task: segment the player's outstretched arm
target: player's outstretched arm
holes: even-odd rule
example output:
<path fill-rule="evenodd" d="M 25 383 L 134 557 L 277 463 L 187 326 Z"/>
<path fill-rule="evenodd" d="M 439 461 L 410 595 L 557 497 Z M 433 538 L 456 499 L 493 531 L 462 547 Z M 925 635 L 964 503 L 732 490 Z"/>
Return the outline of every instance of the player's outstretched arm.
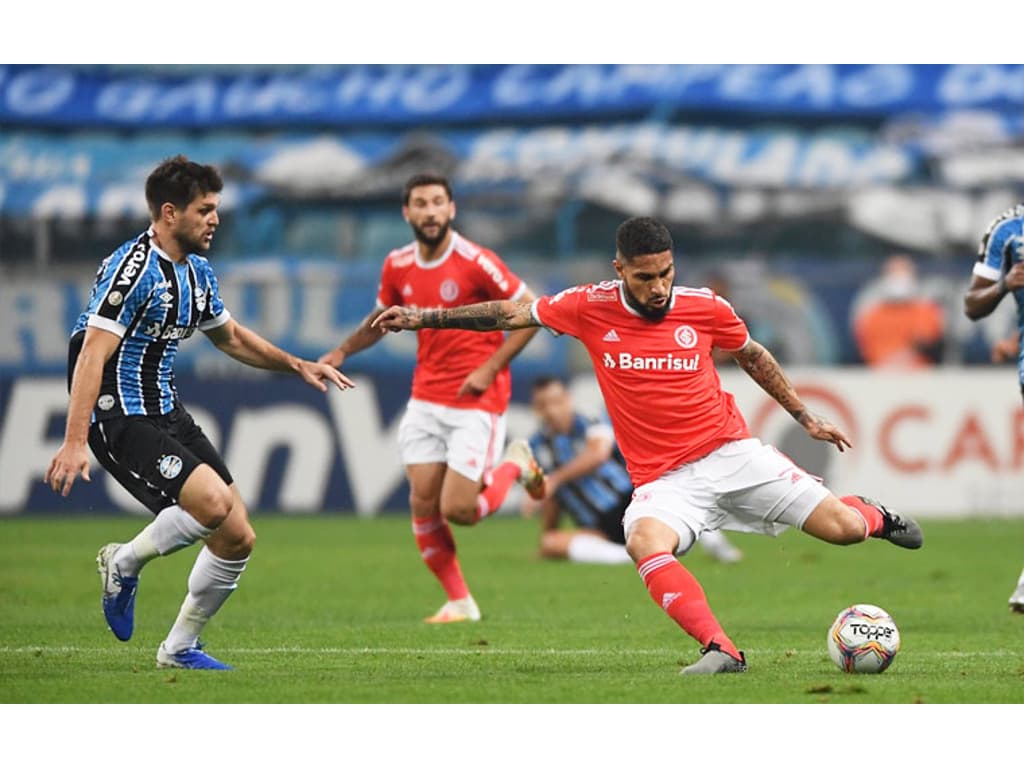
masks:
<path fill-rule="evenodd" d="M 794 388 L 771 353 L 757 342 L 750 340 L 744 348 L 732 354 L 738 363 L 758 385 L 778 402 L 802 425 L 811 437 L 835 444 L 841 453 L 845 447 L 852 447 L 847 437 L 834 425 L 825 419 L 810 412 L 805 406 Z"/>
<path fill-rule="evenodd" d="M 510 332 L 503 342 L 483 364 L 467 376 L 460 387 L 456 397 L 467 395 L 478 396 L 489 388 L 501 370 L 508 366 L 512 359 L 516 357 L 535 335 L 539 331 L 539 327 L 531 327 L 517 330 Z M 520 303 L 524 303 L 529 307 L 536 297 L 527 289 L 520 298 L 515 300 Z"/>
<path fill-rule="evenodd" d="M 354 383 L 331 365 L 303 360 L 280 349 L 258 334 L 230 318 L 226 323 L 207 332 L 207 336 L 220 350 L 237 360 L 254 367 L 278 371 L 295 373 L 312 386 L 323 391 L 327 391 L 327 383 L 331 383 L 343 390 L 354 387 Z"/>
<path fill-rule="evenodd" d="M 473 304 L 452 308 L 430 309 L 423 310 L 409 307 L 393 306 L 384 311 L 372 324 L 383 333 L 389 331 L 416 330 L 423 328 L 461 329 L 479 331 L 510 330 L 533 327 L 541 325 L 532 317 L 531 305 L 505 300 Z"/>
<path fill-rule="evenodd" d="M 376 308 L 364 317 L 357 329 L 336 347 L 320 356 L 318 362 L 330 365 L 336 368 L 340 367 L 348 357 L 371 346 L 379 341 L 382 334 L 372 327 L 373 321 L 382 314 L 384 310 L 380 308 Z"/>
<path fill-rule="evenodd" d="M 991 314 L 1009 291 L 1024 287 L 1024 262 L 1018 262 L 1004 275 L 996 282 L 977 275 L 972 275 L 972 279 L 964 298 L 964 312 L 972 320 L 978 320 Z"/>
<path fill-rule="evenodd" d="M 84 480 L 90 481 L 87 443 L 91 414 L 99 395 L 104 365 L 120 345 L 121 337 L 108 331 L 93 327 L 88 327 L 73 373 L 64 440 L 58 451 L 51 460 L 44 479 L 54 492 L 59 492 L 65 497 L 69 494 L 77 476 L 81 474 Z"/>

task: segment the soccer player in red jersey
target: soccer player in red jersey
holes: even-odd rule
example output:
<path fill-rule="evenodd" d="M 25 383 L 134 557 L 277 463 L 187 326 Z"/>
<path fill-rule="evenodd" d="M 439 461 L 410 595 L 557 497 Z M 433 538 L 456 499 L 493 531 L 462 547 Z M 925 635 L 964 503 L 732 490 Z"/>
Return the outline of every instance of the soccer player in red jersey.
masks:
<path fill-rule="evenodd" d="M 773 356 L 752 338 L 730 304 L 710 290 L 675 286 L 673 246 L 669 231 L 659 221 L 643 217 L 626 220 L 617 230 L 615 267 L 619 280 L 571 288 L 525 306 L 501 300 L 455 309 L 390 308 L 374 322 L 383 331 L 448 328 L 488 331 L 542 326 L 578 337 L 590 355 L 618 442 L 636 490 L 623 518 L 627 548 L 653 600 L 703 646 L 701 658 L 681 673 L 704 674 L 745 671 L 747 661 L 713 616 L 701 586 L 674 556 L 688 551 L 704 530 L 725 529 L 774 534 L 787 524 L 833 544 L 853 544 L 874 536 L 914 550 L 924 543 L 919 525 L 862 496 L 837 497 L 776 449 L 752 438 L 732 396 L 722 389 L 710 352 L 716 347 L 731 353 L 745 371 L 804 427 L 811 437 L 833 443 L 841 451 L 851 443 L 835 425 L 808 411 Z"/>
<path fill-rule="evenodd" d="M 462 574 L 448 521 L 470 526 L 497 511 L 514 482 L 519 481 L 532 497 L 544 497 L 544 478 L 525 440 L 512 441 L 502 457 L 506 431 L 505 414 L 512 384 L 508 364 L 538 331 L 534 327 L 506 334 L 494 328 L 490 333 L 420 331 L 411 398 L 399 428 L 399 444 L 409 483 L 413 533 L 422 558 L 446 592 L 448 600 L 427 622 L 479 621 L 481 614 Z M 534 295 L 494 252 L 468 241 L 450 227 L 457 211 L 449 183 L 443 176 L 424 174 L 412 177 L 404 187 L 402 213 L 414 233 L 415 241 L 390 253 L 383 264 L 376 307 L 341 345 L 320 357 L 319 361 L 339 368 L 348 357 L 374 344 L 382 335 L 370 326 L 389 305 L 402 305 L 414 308 L 448 308 L 489 300 L 522 302 L 527 311 Z"/>

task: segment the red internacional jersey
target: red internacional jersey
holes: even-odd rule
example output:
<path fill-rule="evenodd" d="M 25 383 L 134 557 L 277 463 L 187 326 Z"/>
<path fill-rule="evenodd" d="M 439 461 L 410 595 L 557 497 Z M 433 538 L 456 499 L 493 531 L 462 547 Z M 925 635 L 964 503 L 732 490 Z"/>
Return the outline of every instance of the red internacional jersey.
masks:
<path fill-rule="evenodd" d="M 669 311 L 662 320 L 648 320 L 627 304 L 620 280 L 580 286 L 535 301 L 532 308 L 535 319 L 549 329 L 577 337 L 588 350 L 619 446 L 625 458 L 634 487 L 653 481 L 671 469 L 703 457 L 725 443 L 751 436 L 731 394 L 723 390 L 711 356 L 712 346 L 733 352 L 745 346 L 750 337 L 746 326 L 729 303 L 708 289 L 674 287 Z"/>
<path fill-rule="evenodd" d="M 453 232 L 452 242 L 448 250 L 438 259 L 428 262 L 421 260 L 416 242 L 390 252 L 384 263 L 377 298 L 379 308 L 397 305 L 419 308 L 448 308 L 492 300 L 517 299 L 527 290 L 525 283 L 511 271 L 495 253 L 475 244 Z M 511 379 L 508 367 L 500 371 L 490 388 L 478 397 L 469 395 L 457 399 L 458 391 L 466 377 L 486 361 L 503 343 L 505 333 L 461 330 L 422 329 L 417 332 L 418 350 L 412 386 L 412 398 L 451 407 L 482 410 L 497 414 L 505 413 L 511 395 Z"/>

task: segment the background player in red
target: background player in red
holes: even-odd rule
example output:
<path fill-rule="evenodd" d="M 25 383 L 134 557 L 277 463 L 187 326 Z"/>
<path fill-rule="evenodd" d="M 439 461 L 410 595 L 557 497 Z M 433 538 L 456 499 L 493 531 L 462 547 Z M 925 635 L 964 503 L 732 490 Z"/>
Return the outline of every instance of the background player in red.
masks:
<path fill-rule="evenodd" d="M 682 670 L 686 675 L 746 671 L 746 659 L 718 623 L 698 582 L 673 556 L 688 551 L 703 530 L 720 528 L 774 534 L 787 524 L 834 544 L 853 544 L 875 536 L 907 548 L 919 548 L 924 540 L 918 525 L 861 496 L 838 497 L 772 447 L 752 438 L 732 396 L 722 389 L 710 352 L 715 346 L 732 353 L 739 365 L 816 439 L 832 442 L 841 452 L 850 442 L 837 427 L 807 410 L 771 353 L 750 338 L 746 326 L 728 303 L 710 290 L 675 287 L 672 237 L 661 222 L 643 217 L 626 220 L 617 230 L 615 268 L 620 280 L 571 288 L 525 307 L 506 300 L 453 309 L 420 310 L 393 306 L 375 321 L 380 330 L 432 328 L 517 329 L 541 325 L 577 337 L 589 351 L 620 449 L 624 455 L 636 490 L 623 518 L 626 545 L 652 598 L 689 634 L 702 644 L 702 659 Z"/>
<path fill-rule="evenodd" d="M 513 441 L 499 463 L 506 435 L 505 414 L 512 389 L 508 364 L 537 332 L 529 328 L 506 335 L 496 329 L 487 334 L 441 332 L 429 329 L 420 331 L 411 398 L 399 427 L 399 444 L 409 483 L 413 531 L 423 560 L 444 588 L 449 600 L 427 622 L 479 621 L 480 611 L 463 578 L 448 521 L 471 526 L 499 509 L 514 481 L 520 481 L 531 496 L 543 497 L 544 478 L 525 440 Z M 521 279 L 511 272 L 496 254 L 465 239 L 449 226 L 457 211 L 448 180 L 442 176 L 425 174 L 412 177 L 404 186 L 402 214 L 416 235 L 414 241 L 389 253 L 383 265 L 376 307 L 362 322 L 358 329 L 319 361 L 338 367 L 350 356 L 374 344 L 382 335 L 370 326 L 387 306 L 452 307 L 493 299 L 528 302 L 535 298 Z"/>

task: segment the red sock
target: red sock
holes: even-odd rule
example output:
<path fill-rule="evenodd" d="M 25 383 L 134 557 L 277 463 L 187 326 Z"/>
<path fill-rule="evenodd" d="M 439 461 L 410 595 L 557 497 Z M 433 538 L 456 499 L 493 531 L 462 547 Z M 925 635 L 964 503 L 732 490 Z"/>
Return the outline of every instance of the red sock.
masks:
<path fill-rule="evenodd" d="M 851 495 L 842 497 L 839 499 L 859 514 L 865 520 L 866 532 L 865 539 L 871 536 L 875 536 L 881 533 L 884 523 L 883 518 L 879 510 L 873 505 L 866 503 L 861 497 Z"/>
<path fill-rule="evenodd" d="M 498 510 L 505 499 L 513 483 L 517 480 L 521 473 L 520 467 L 512 462 L 504 462 L 493 470 L 489 484 L 479 495 L 477 499 L 476 516 L 477 521 L 489 516 Z"/>
<path fill-rule="evenodd" d="M 469 596 L 469 591 L 462 574 L 456 554 L 455 543 L 447 523 L 442 517 L 421 519 L 413 518 L 413 530 L 416 542 L 424 562 L 441 584 L 450 600 L 457 600 Z"/>
<path fill-rule="evenodd" d="M 644 558 L 637 563 L 637 568 L 651 596 L 680 627 L 705 647 L 714 641 L 725 652 L 739 660 L 739 652 L 723 630 L 711 611 L 699 582 L 668 552 L 654 554 Z"/>

